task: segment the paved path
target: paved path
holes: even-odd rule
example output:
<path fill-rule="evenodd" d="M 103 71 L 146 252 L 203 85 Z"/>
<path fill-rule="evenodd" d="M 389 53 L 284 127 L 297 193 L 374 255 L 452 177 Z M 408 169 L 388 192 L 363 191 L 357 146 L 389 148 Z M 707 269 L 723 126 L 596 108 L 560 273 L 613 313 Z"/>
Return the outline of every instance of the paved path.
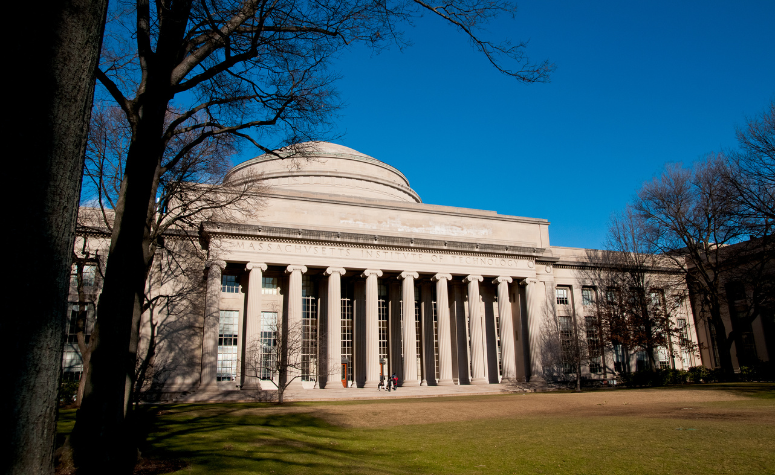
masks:
<path fill-rule="evenodd" d="M 511 393 L 517 391 L 516 387 L 497 384 L 483 385 L 437 386 L 403 387 L 389 392 L 384 390 L 357 388 L 310 389 L 300 388 L 287 388 L 284 397 L 286 401 L 314 401 L 351 400 L 421 398 L 449 396 L 481 395 Z M 255 391 L 247 390 L 212 392 L 200 391 L 178 398 L 175 402 L 191 403 L 196 402 L 253 402 L 275 396 L 276 391 L 264 391 L 260 394 Z"/>

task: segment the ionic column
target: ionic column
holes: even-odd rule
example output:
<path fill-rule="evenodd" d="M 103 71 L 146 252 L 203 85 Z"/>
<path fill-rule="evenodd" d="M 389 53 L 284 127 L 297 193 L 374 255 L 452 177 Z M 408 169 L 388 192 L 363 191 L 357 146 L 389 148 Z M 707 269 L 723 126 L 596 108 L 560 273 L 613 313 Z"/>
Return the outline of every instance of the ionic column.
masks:
<path fill-rule="evenodd" d="M 541 345 L 540 333 L 541 315 L 541 298 L 543 294 L 542 289 L 537 288 L 540 283 L 535 279 L 525 279 L 528 320 L 528 333 L 530 364 L 530 382 L 543 381 L 543 368 L 540 351 Z"/>
<path fill-rule="evenodd" d="M 500 328 L 501 348 L 502 376 L 501 382 L 503 383 L 516 381 L 517 377 L 516 364 L 515 335 L 513 325 L 511 304 L 509 298 L 509 285 L 512 281 L 512 277 L 502 276 L 493 280 L 493 284 L 497 284 L 498 309 L 499 313 Z"/>
<path fill-rule="evenodd" d="M 341 276 L 347 272 L 344 268 L 330 267 L 325 270 L 325 274 L 329 276 L 328 280 L 327 307 L 327 365 L 320 373 L 325 376 L 325 386 L 320 386 L 324 388 L 332 387 L 337 387 L 337 385 L 328 386 L 329 381 L 337 379 L 336 375 L 340 371 L 341 365 Z"/>
<path fill-rule="evenodd" d="M 245 266 L 249 273 L 247 300 L 247 307 L 245 319 L 245 344 L 242 357 L 245 365 L 245 372 L 243 376 L 242 386 L 249 388 L 258 387 L 258 376 L 260 372 L 260 334 L 262 322 L 261 317 L 262 287 L 262 272 L 267 269 L 267 264 L 250 262 Z"/>
<path fill-rule="evenodd" d="M 287 307 L 287 314 L 285 317 L 285 331 L 283 337 L 285 348 L 284 348 L 287 365 L 286 381 L 292 381 L 292 387 L 301 387 L 301 376 L 300 372 L 301 364 L 301 354 L 303 341 L 302 322 L 302 274 L 307 272 L 306 266 L 300 265 L 288 265 L 285 271 L 289 276 L 288 284 Z"/>
<path fill-rule="evenodd" d="M 452 356 L 452 342 L 450 328 L 451 323 L 450 318 L 447 283 L 452 277 L 448 274 L 437 274 L 432 278 L 436 283 L 436 298 L 438 326 L 439 375 L 437 385 L 453 385 Z"/>
<path fill-rule="evenodd" d="M 206 295 L 206 309 L 203 330 L 202 353 L 200 388 L 210 388 L 216 386 L 217 366 L 218 336 L 220 312 L 221 277 L 226 264 L 224 260 L 211 260 L 206 263 L 208 269 Z"/>
<path fill-rule="evenodd" d="M 382 270 L 365 270 L 361 276 L 366 278 L 366 317 L 365 321 L 366 339 L 365 343 L 366 357 L 366 381 L 364 385 L 365 388 L 376 388 L 379 383 L 380 372 L 379 351 L 378 290 L 378 277 L 382 276 Z"/>
<path fill-rule="evenodd" d="M 483 328 L 484 324 L 480 309 L 479 283 L 483 281 L 482 276 L 474 275 L 469 275 L 464 279 L 468 284 L 469 321 L 470 327 L 472 375 L 471 384 L 488 384 L 487 375 L 485 365 L 486 364 L 484 351 L 485 347 L 484 339 L 485 335 Z"/>
<path fill-rule="evenodd" d="M 415 272 L 402 272 L 398 278 L 403 279 L 402 286 L 402 305 L 404 318 L 402 332 L 403 353 L 404 357 L 403 362 L 403 379 L 401 383 L 402 386 L 419 386 L 416 362 L 417 357 L 416 348 L 415 309 L 414 284 L 414 280 L 420 276 Z"/>

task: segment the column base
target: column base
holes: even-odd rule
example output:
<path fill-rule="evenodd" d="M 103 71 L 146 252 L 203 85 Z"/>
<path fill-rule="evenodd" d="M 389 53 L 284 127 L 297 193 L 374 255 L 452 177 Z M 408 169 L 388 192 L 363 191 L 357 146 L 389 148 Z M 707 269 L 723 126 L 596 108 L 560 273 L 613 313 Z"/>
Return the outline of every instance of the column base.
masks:
<path fill-rule="evenodd" d="M 470 385 L 486 385 L 490 384 L 488 378 L 472 378 Z"/>
<path fill-rule="evenodd" d="M 287 385 L 286 390 L 291 389 L 303 389 L 301 378 L 297 378 Z"/>
<path fill-rule="evenodd" d="M 370 388 L 375 389 L 379 386 L 379 381 L 377 380 L 366 380 L 363 385 L 362 388 Z"/>
<path fill-rule="evenodd" d="M 405 380 L 401 385 L 401 387 L 420 387 L 420 381 L 418 380 Z"/>
<path fill-rule="evenodd" d="M 441 379 L 437 381 L 437 385 L 440 386 L 452 386 L 456 385 L 454 381 L 451 379 Z"/>

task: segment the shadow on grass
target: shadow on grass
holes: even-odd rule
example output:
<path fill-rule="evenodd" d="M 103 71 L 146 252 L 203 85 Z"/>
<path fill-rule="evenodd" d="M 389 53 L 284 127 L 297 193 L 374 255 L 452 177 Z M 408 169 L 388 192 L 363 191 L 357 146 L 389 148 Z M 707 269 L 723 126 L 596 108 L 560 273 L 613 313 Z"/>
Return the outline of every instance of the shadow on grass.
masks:
<path fill-rule="evenodd" d="M 353 431 L 334 426 L 307 413 L 262 414 L 258 411 L 244 411 L 269 406 L 254 404 L 207 404 L 209 405 L 149 406 L 138 408 L 135 414 L 139 447 L 144 457 L 158 460 L 181 459 L 190 463 L 192 468 L 206 472 L 227 472 L 231 470 L 272 471 L 279 473 L 321 472 L 328 473 L 338 468 L 342 471 L 350 473 L 356 465 L 359 471 L 389 473 L 406 473 L 402 468 L 386 466 L 378 461 L 390 460 L 391 447 L 364 447 Z"/>

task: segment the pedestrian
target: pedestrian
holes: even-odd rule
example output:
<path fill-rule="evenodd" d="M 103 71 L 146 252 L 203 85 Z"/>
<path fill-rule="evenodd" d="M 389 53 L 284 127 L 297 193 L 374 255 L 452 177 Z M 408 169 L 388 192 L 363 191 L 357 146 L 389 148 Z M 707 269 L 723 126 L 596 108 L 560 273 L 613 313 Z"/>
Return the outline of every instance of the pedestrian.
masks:
<path fill-rule="evenodd" d="M 378 391 L 382 389 L 383 388 L 385 383 L 385 379 L 383 374 L 380 374 L 380 380 L 378 386 Z"/>
<path fill-rule="evenodd" d="M 392 383 L 393 381 L 393 386 L 394 390 L 397 390 L 397 377 L 395 373 L 393 373 L 391 377 Z"/>

